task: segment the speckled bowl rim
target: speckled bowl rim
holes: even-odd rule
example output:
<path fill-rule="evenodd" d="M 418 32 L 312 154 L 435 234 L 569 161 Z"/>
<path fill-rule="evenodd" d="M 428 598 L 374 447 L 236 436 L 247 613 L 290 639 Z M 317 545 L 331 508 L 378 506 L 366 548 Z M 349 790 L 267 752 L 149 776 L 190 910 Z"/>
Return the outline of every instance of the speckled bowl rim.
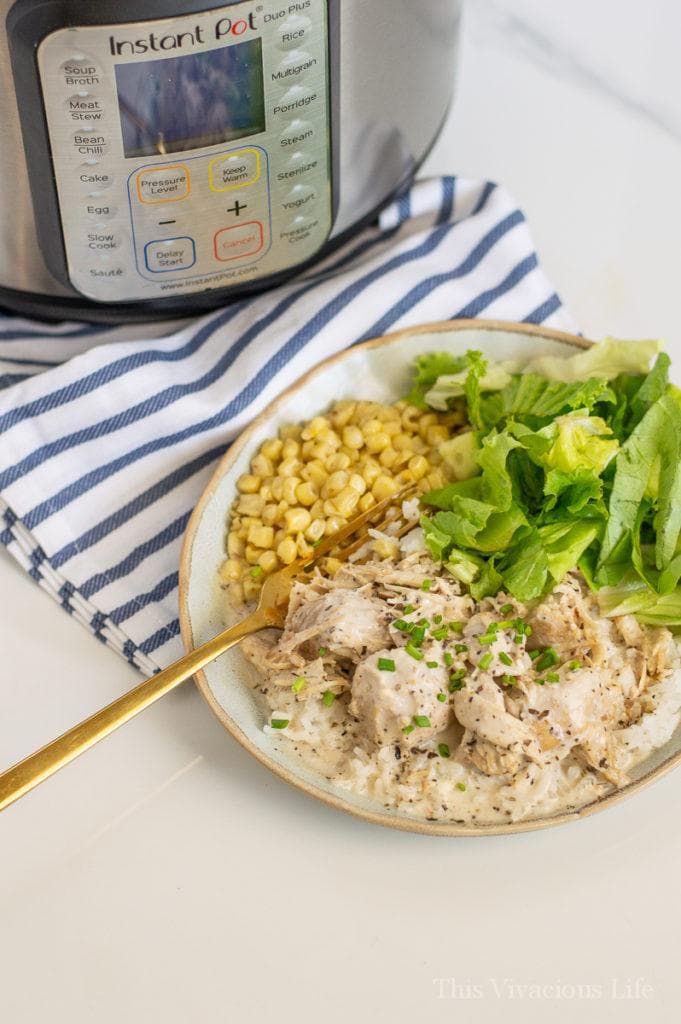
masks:
<path fill-rule="evenodd" d="M 229 733 L 262 764 L 289 784 L 329 806 L 371 823 L 399 830 L 434 836 L 473 837 L 517 834 L 548 828 L 585 818 L 621 802 L 665 775 L 681 763 L 681 749 L 667 758 L 621 789 L 597 799 L 577 810 L 512 823 L 474 826 L 406 817 L 387 810 L 371 810 L 355 806 L 344 798 L 342 791 L 329 793 L 308 782 L 258 748 L 225 711 L 214 696 L 204 671 L 195 674 L 196 685 L 212 712 Z M 430 323 L 408 328 L 355 345 L 320 362 L 272 401 L 232 444 L 219 463 L 191 517 L 185 533 L 180 561 L 179 584 L 179 603 L 181 635 L 186 651 L 195 647 L 189 607 L 190 572 L 193 546 L 204 511 L 211 500 L 218 484 L 257 431 L 291 395 L 308 387 L 315 378 L 362 349 L 388 347 L 414 335 L 469 330 L 518 333 L 563 343 L 574 347 L 587 348 L 593 343 L 576 335 L 535 325 L 493 320 L 466 319 Z"/>

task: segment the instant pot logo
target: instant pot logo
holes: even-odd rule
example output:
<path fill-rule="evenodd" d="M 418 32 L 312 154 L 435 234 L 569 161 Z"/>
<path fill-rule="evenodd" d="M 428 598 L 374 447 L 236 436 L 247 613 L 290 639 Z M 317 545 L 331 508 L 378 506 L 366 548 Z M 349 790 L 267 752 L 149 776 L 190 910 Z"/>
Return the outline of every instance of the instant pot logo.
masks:
<path fill-rule="evenodd" d="M 252 12 L 240 18 L 220 17 L 211 28 L 198 24 L 192 29 L 179 32 L 162 34 L 152 31 L 137 39 L 122 38 L 111 35 L 109 39 L 111 56 L 128 56 L 181 49 L 188 50 L 211 41 L 221 41 L 241 37 L 258 28 L 256 13 Z"/>

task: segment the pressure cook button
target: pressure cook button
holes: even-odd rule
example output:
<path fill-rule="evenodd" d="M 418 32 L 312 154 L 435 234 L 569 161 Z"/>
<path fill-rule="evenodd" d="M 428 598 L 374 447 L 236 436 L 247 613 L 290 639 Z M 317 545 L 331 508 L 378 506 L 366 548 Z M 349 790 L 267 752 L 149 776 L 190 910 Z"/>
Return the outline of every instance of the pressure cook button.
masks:
<path fill-rule="evenodd" d="M 293 213 L 302 208 L 307 206 L 315 201 L 317 197 L 317 191 L 310 185 L 299 183 L 294 186 L 281 202 L 282 208 L 289 213 Z"/>
<path fill-rule="evenodd" d="M 79 185 L 82 191 L 87 194 L 98 194 L 112 186 L 115 179 L 113 175 L 108 171 L 102 168 L 97 160 L 83 162 L 78 169 L 77 174 Z"/>
<path fill-rule="evenodd" d="M 301 214 L 293 218 L 291 222 L 284 227 L 281 232 L 281 236 L 292 242 L 298 241 L 308 236 L 312 229 L 319 225 L 318 218 Z"/>
<path fill-rule="evenodd" d="M 147 169 L 138 173 L 136 180 L 138 197 L 142 203 L 159 203 L 182 200 L 188 196 L 190 191 L 190 176 L 189 171 L 182 163 Z"/>
<path fill-rule="evenodd" d="M 284 148 L 294 147 L 306 143 L 311 142 L 316 134 L 314 125 L 310 122 L 295 118 L 297 119 L 292 120 L 280 136 L 280 145 Z"/>
<path fill-rule="evenodd" d="M 309 107 L 314 104 L 318 97 L 318 92 L 301 85 L 297 84 L 292 86 L 275 102 L 272 111 L 275 116 L 280 117 L 288 117 L 303 112 Z"/>
<path fill-rule="evenodd" d="M 212 191 L 220 192 L 242 187 L 253 184 L 259 179 L 261 172 L 260 154 L 258 150 L 249 148 L 228 155 L 217 157 L 210 161 L 209 168 L 209 183 Z"/>
<path fill-rule="evenodd" d="M 183 236 L 169 239 L 155 240 L 146 244 L 144 250 L 145 264 L 150 272 L 159 273 L 188 269 L 196 263 L 196 250 L 194 240 L 187 236 Z"/>
<path fill-rule="evenodd" d="M 93 124 L 103 119 L 104 111 L 103 101 L 92 92 L 82 91 L 69 96 L 64 105 L 70 121 L 80 124 L 86 122 Z"/>
<path fill-rule="evenodd" d="M 118 212 L 116 207 L 105 202 L 93 200 L 85 205 L 86 216 L 90 220 L 97 223 L 101 223 L 109 221 L 115 218 Z"/>
<path fill-rule="evenodd" d="M 101 81 L 101 70 L 93 58 L 78 51 L 62 64 L 60 71 L 64 78 L 65 84 L 74 88 L 99 85 Z"/>
<path fill-rule="evenodd" d="M 285 20 L 279 28 L 280 38 L 278 47 L 283 50 L 288 50 L 296 48 L 303 44 L 308 38 L 310 34 L 312 23 L 310 19 L 300 15 L 292 15 Z"/>
<path fill-rule="evenodd" d="M 73 144 L 75 149 L 78 154 L 84 157 L 95 157 L 103 155 L 108 151 L 109 143 L 105 136 L 101 132 L 102 129 L 85 124 L 74 133 L 73 138 Z"/>
<path fill-rule="evenodd" d="M 280 83 L 284 84 L 299 80 L 308 72 L 312 70 L 318 66 L 319 62 L 317 58 L 309 54 L 299 50 L 293 50 L 284 59 L 271 73 L 271 78 L 274 83 Z"/>

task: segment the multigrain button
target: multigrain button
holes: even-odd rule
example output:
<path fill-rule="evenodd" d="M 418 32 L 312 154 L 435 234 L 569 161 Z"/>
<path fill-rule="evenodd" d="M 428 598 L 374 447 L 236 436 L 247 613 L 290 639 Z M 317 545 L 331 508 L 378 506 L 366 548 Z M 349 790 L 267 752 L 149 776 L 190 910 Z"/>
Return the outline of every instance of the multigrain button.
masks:
<path fill-rule="evenodd" d="M 115 218 L 118 211 L 116 207 L 105 202 L 94 200 L 86 204 L 85 209 L 87 218 L 92 221 L 97 223 L 101 223 L 109 221 Z"/>
<path fill-rule="evenodd" d="M 216 259 L 223 262 L 257 254 L 262 249 L 264 242 L 262 222 L 253 221 L 222 229 L 214 235 L 214 251 Z"/>
<path fill-rule="evenodd" d="M 81 87 L 99 85 L 101 80 L 101 71 L 96 61 L 91 57 L 78 51 L 62 64 L 60 70 L 66 85 L 77 88 Z"/>
<path fill-rule="evenodd" d="M 81 91 L 70 96 L 66 101 L 64 106 L 70 121 L 79 124 L 86 122 L 94 124 L 102 119 L 104 114 L 104 105 L 101 98 L 88 91 Z"/>
<path fill-rule="evenodd" d="M 271 80 L 277 84 L 284 84 L 300 80 L 303 76 L 317 67 L 319 63 L 318 58 L 299 50 L 292 50 L 271 73 Z"/>
<path fill-rule="evenodd" d="M 302 45 L 308 38 L 311 31 L 312 23 L 310 19 L 300 15 L 292 15 L 285 20 L 279 28 L 280 36 L 278 46 L 279 49 L 288 50 L 296 48 Z"/>
<path fill-rule="evenodd" d="M 146 266 L 151 272 L 158 273 L 188 269 L 196 263 L 196 250 L 194 240 L 187 236 L 173 238 L 151 241 L 145 245 L 144 253 Z"/>
<path fill-rule="evenodd" d="M 209 166 L 209 183 L 212 191 L 220 192 L 242 187 L 253 184 L 259 179 L 261 171 L 259 150 L 249 148 L 211 160 Z"/>
<path fill-rule="evenodd" d="M 287 194 L 281 202 L 282 208 L 288 212 L 293 213 L 314 202 L 317 197 L 317 193 L 316 189 L 309 185 L 301 183 L 297 183 Z"/>
<path fill-rule="evenodd" d="M 102 168 L 98 161 L 93 161 L 82 162 L 77 171 L 77 175 L 78 181 L 81 191 L 87 194 L 98 194 L 110 188 L 114 181 L 114 176 L 108 171 Z"/>
<path fill-rule="evenodd" d="M 141 202 L 149 204 L 162 203 L 183 200 L 190 194 L 190 176 L 188 168 L 180 163 L 161 167 L 149 168 L 139 172 L 136 177 L 136 184 L 138 196 Z"/>
<path fill-rule="evenodd" d="M 291 121 L 284 130 L 280 136 L 280 144 L 282 148 L 296 147 L 302 144 L 311 142 L 316 134 L 314 125 L 310 122 L 296 118 Z"/>
<path fill-rule="evenodd" d="M 279 118 L 290 117 L 303 112 L 314 104 L 318 98 L 318 92 L 305 86 L 296 84 L 292 86 L 277 100 L 276 100 L 272 109 L 273 115 Z"/>

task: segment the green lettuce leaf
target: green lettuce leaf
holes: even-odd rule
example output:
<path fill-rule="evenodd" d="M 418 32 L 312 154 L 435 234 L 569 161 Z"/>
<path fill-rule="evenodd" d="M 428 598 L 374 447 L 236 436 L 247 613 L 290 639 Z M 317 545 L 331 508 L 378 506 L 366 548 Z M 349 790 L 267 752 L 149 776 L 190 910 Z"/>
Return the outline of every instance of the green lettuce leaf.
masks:
<path fill-rule="evenodd" d="M 480 352 L 469 351 L 458 370 L 442 374 L 425 393 L 425 401 L 432 408 L 443 411 L 447 409 L 449 400 L 466 395 L 470 403 L 466 387 L 467 382 L 475 388 L 476 396 L 488 391 L 498 391 L 505 387 L 511 379 L 510 373 L 499 363 L 488 363 Z M 470 421 L 475 424 L 475 419 Z"/>
<path fill-rule="evenodd" d="M 411 390 L 406 397 L 407 401 L 419 408 L 424 409 L 428 408 L 425 396 L 440 377 L 458 374 L 466 369 L 465 356 L 456 356 L 446 352 L 434 352 L 424 354 L 417 357 L 414 364 L 414 376 Z M 446 403 L 442 408 L 446 408 Z"/>
<path fill-rule="evenodd" d="M 531 601 L 540 596 L 546 588 L 549 580 L 549 562 L 545 548 L 538 530 L 534 527 L 527 531 L 517 543 L 496 566 L 503 581 L 504 589 L 521 601 Z"/>
<path fill-rule="evenodd" d="M 615 456 L 619 448 L 619 442 L 613 436 L 607 424 L 602 418 L 588 415 L 587 411 L 581 409 L 569 414 L 558 416 L 552 424 L 539 432 L 551 442 L 551 446 L 542 457 L 542 461 L 547 467 L 569 473 L 582 469 L 587 469 L 600 476 L 608 464 Z"/>
<path fill-rule="evenodd" d="M 483 438 L 481 446 L 476 455 L 476 460 L 482 471 L 480 482 L 480 492 L 482 499 L 494 505 L 497 511 L 503 512 L 510 508 L 513 497 L 513 483 L 507 464 L 509 453 L 519 447 L 520 443 L 511 433 L 494 431 Z"/>
<path fill-rule="evenodd" d="M 579 516 L 589 511 L 596 512 L 605 519 L 607 515 L 607 509 L 602 500 L 603 490 L 603 483 L 600 477 L 590 469 L 578 469 L 572 472 L 565 472 L 552 468 L 546 475 L 544 489 L 545 500 L 544 510 L 547 514 L 558 508 L 562 514 L 571 517 Z"/>
<path fill-rule="evenodd" d="M 538 374 L 547 379 L 569 383 L 582 381 L 592 377 L 599 377 L 609 381 L 622 374 L 647 374 L 651 361 L 661 349 L 662 343 L 658 340 L 634 341 L 625 341 L 608 338 L 570 357 L 550 356 L 539 356 L 529 361 L 524 368 L 525 372 Z"/>

